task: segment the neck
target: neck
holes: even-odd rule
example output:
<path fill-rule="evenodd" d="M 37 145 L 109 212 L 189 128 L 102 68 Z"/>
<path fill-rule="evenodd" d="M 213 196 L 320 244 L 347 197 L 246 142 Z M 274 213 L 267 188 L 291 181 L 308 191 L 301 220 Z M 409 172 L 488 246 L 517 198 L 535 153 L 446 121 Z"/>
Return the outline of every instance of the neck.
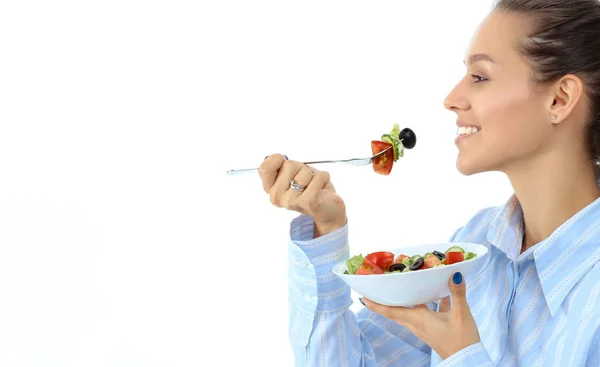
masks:
<path fill-rule="evenodd" d="M 556 153 L 521 164 L 521 167 L 513 167 L 509 170 L 505 171 L 508 176 L 523 211 L 525 231 L 521 253 L 550 236 L 557 228 L 578 212 L 600 197 L 600 190 L 596 181 L 594 164 L 589 161 L 573 159 L 575 157 L 565 157 L 565 152 Z"/>

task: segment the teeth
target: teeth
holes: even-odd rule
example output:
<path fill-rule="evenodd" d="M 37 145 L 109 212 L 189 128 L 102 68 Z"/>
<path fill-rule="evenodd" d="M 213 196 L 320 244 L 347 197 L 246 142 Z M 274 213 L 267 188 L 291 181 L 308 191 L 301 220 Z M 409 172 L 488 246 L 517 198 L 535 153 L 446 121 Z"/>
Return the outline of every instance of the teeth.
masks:
<path fill-rule="evenodd" d="M 458 127 L 457 135 L 468 135 L 477 133 L 480 130 L 476 127 L 460 127 L 459 129 Z"/>

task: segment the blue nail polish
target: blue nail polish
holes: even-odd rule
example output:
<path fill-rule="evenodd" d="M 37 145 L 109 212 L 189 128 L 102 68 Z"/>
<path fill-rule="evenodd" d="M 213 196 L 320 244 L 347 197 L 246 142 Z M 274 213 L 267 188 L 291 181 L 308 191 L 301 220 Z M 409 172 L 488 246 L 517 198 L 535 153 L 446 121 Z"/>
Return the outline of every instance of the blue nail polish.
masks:
<path fill-rule="evenodd" d="M 286 156 L 288 155 L 284 155 L 287 161 L 288 160 L 290 159 Z"/>
<path fill-rule="evenodd" d="M 364 305 L 362 306 L 366 306 L 362 299 L 363 298 L 359 298 L 359 300 L 361 303 L 362 304 Z"/>
<path fill-rule="evenodd" d="M 462 280 L 462 274 L 460 272 L 456 272 L 453 277 L 453 281 L 455 285 L 461 284 Z"/>

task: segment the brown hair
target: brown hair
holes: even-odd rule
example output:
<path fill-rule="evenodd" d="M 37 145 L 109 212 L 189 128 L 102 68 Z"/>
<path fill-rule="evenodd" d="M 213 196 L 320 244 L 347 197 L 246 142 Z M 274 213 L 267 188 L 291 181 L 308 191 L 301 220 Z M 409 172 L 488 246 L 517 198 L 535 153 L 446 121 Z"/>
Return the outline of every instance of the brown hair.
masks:
<path fill-rule="evenodd" d="M 563 75 L 572 74 L 577 75 L 582 81 L 590 102 L 589 120 L 587 124 L 587 137 L 591 158 L 597 161 L 600 157 L 600 0 L 497 0 L 494 5 L 494 10 L 523 15 L 531 22 L 532 33 L 522 41 L 520 52 L 530 61 L 534 74 L 535 82 L 541 84 L 552 83 L 560 79 Z"/>

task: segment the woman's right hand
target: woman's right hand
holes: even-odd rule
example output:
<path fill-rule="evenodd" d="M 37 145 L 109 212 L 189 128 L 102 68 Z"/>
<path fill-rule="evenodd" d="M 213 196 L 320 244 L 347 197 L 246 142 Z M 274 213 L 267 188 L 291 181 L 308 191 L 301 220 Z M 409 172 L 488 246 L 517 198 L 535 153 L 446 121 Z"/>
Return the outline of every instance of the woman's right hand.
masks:
<path fill-rule="evenodd" d="M 346 222 L 346 208 L 343 200 L 336 192 L 330 180 L 330 176 L 328 172 L 315 169 L 297 161 L 289 160 L 283 155 L 277 154 L 267 157 L 258 169 L 265 192 L 269 194 L 271 202 L 275 206 L 298 212 L 309 216 L 313 219 L 315 226 L 313 238 L 316 238 L 336 230 L 344 226 Z M 291 180 L 306 188 L 302 191 L 296 191 L 291 188 Z"/>

